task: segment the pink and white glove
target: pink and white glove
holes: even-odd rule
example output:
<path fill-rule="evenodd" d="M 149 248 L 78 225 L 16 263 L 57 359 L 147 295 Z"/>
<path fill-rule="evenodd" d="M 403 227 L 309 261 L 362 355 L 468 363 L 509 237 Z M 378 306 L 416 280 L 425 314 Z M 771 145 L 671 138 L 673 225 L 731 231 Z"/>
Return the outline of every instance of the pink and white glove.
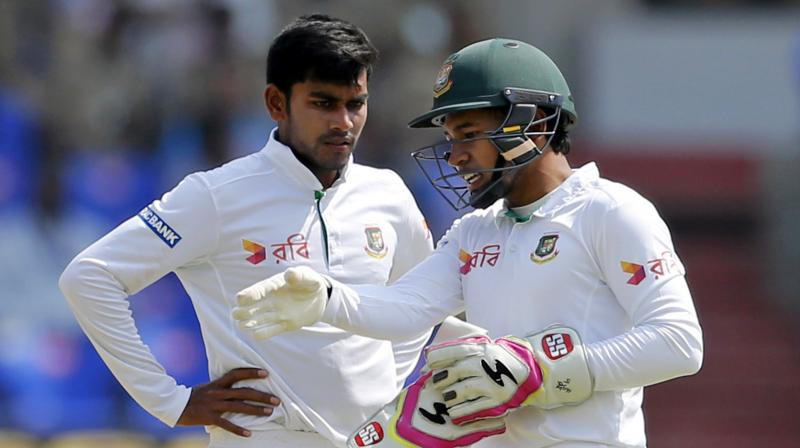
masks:
<path fill-rule="evenodd" d="M 347 448 L 373 447 L 378 448 L 449 448 L 469 446 L 486 437 L 504 433 L 506 429 L 504 418 L 487 418 L 459 425 L 454 424 L 449 415 L 440 393 L 431 387 L 431 372 L 427 372 L 405 389 L 391 402 L 386 405 L 363 424 L 348 438 Z"/>
<path fill-rule="evenodd" d="M 554 327 L 522 339 L 510 336 L 493 339 L 485 336 L 463 338 L 432 346 L 427 349 L 427 367 L 432 372 L 432 386 L 441 393 L 452 421 L 459 425 L 477 420 L 505 416 L 510 410 L 523 406 L 534 406 L 544 409 L 550 409 L 566 405 L 576 405 L 589 398 L 593 390 L 593 379 L 589 370 L 587 359 L 578 333 L 568 327 Z"/>

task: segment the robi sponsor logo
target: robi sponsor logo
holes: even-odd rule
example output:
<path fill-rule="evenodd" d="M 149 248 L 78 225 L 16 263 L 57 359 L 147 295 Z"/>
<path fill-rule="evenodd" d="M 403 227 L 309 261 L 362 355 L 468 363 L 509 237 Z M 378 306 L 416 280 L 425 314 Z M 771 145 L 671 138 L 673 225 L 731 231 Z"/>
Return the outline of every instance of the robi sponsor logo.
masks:
<path fill-rule="evenodd" d="M 252 254 L 245 259 L 252 264 L 256 265 L 262 262 L 267 258 L 266 249 L 263 245 L 257 243 L 246 239 L 242 239 L 242 245 L 244 250 Z"/>
<path fill-rule="evenodd" d="M 644 266 L 639 264 L 625 261 L 620 261 L 622 271 L 631 275 L 627 282 L 629 284 L 634 286 L 639 284 L 646 276 Z"/>
<path fill-rule="evenodd" d="M 677 258 L 671 251 L 663 251 L 659 257 L 649 260 L 644 264 L 625 261 L 620 262 L 622 271 L 632 275 L 628 278 L 627 283 L 635 286 L 640 284 L 647 277 L 649 272 L 655 280 L 670 278 L 675 275 L 683 275 L 684 271 Z"/>
<path fill-rule="evenodd" d="M 461 249 L 459 253 L 459 260 L 464 264 L 460 267 L 459 271 L 462 275 L 466 275 L 470 273 L 472 269 L 482 267 L 486 265 L 494 268 L 498 262 L 501 251 L 499 244 L 491 244 L 485 246 L 479 251 L 471 253 Z"/>
<path fill-rule="evenodd" d="M 296 233 L 288 236 L 284 242 L 277 243 L 269 245 L 270 252 L 267 251 L 267 246 L 248 239 L 242 239 L 242 248 L 251 255 L 244 258 L 253 265 L 257 265 L 266 260 L 270 254 L 274 257 L 276 265 L 285 262 L 294 261 L 297 257 L 309 259 L 309 252 L 308 243 L 304 235 L 300 233 Z"/>
<path fill-rule="evenodd" d="M 166 244 L 171 248 L 173 248 L 181 241 L 181 236 L 172 228 L 157 214 L 147 205 L 138 215 L 147 226 Z"/>

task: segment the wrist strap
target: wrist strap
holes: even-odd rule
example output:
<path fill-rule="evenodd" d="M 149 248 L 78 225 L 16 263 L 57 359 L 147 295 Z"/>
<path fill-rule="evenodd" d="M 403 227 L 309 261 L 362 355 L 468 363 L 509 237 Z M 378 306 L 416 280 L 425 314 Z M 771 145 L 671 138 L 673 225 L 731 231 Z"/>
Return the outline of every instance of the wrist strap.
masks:
<path fill-rule="evenodd" d="M 543 379 L 542 390 L 532 395 L 530 404 L 545 409 L 550 409 L 566 405 L 577 405 L 588 399 L 592 395 L 594 388 L 594 380 L 589 368 L 587 356 L 579 334 L 572 328 L 560 326 L 553 326 L 541 332 L 527 335 L 526 338 L 532 347 L 537 364 L 542 371 Z"/>

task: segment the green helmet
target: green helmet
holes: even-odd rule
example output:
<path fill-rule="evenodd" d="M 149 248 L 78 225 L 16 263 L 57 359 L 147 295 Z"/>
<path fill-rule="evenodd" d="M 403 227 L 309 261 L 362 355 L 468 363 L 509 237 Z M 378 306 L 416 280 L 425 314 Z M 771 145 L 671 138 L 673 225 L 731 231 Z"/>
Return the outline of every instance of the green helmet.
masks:
<path fill-rule="evenodd" d="M 565 126 L 567 130 L 578 120 L 569 87 L 560 70 L 546 54 L 534 46 L 517 40 L 496 38 L 472 44 L 449 56 L 444 62 L 434 85 L 432 110 L 413 119 L 408 125 L 413 128 L 441 126 L 443 116 L 452 112 L 491 107 L 510 106 L 510 101 L 503 92 L 509 88 L 557 94 L 561 98 L 560 105 L 566 116 Z M 539 106 L 551 105 L 546 103 Z"/>
<path fill-rule="evenodd" d="M 495 167 L 466 172 L 460 167 L 450 166 L 448 162 L 453 145 L 460 141 L 440 142 L 414 151 L 412 155 L 430 182 L 454 208 L 459 209 L 469 206 L 483 209 L 508 194 L 510 186 L 502 182 L 504 176 L 530 163 L 539 156 L 555 137 L 557 128 L 567 131 L 577 122 L 577 116 L 569 88 L 561 72 L 549 57 L 540 50 L 526 43 L 515 40 L 496 38 L 472 44 L 451 55 L 445 60 L 434 85 L 432 110 L 413 119 L 408 126 L 415 128 L 442 126 L 447 114 L 475 109 L 506 108 L 505 117 L 498 128 L 486 131 L 480 139 L 489 139 L 499 153 Z M 491 173 L 492 177 L 488 184 L 474 191 L 469 191 L 466 178 L 477 173 Z M 537 136 L 547 136 L 546 143 L 540 147 L 534 141 Z M 540 109 L 548 113 L 543 117 L 537 113 Z"/>

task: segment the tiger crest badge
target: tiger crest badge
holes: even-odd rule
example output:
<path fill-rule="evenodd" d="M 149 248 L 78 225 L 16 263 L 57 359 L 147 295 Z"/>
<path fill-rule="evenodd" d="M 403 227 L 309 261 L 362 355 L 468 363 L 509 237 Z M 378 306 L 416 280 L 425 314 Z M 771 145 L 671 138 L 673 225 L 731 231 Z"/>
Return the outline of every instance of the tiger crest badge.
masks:
<path fill-rule="evenodd" d="M 384 258 L 388 254 L 388 249 L 384 241 L 381 228 L 377 226 L 367 226 L 365 229 L 367 244 L 364 248 L 367 254 L 372 257 L 378 259 Z"/>
<path fill-rule="evenodd" d="M 453 64 L 457 57 L 457 53 L 451 56 L 446 60 L 445 60 L 438 74 L 434 85 L 433 94 L 434 98 L 437 98 L 449 90 L 453 83 L 449 76 L 453 68 Z"/>
<path fill-rule="evenodd" d="M 535 250 L 530 255 L 530 260 L 537 264 L 543 264 L 551 261 L 560 253 L 556 249 L 556 245 L 559 235 L 557 234 L 547 234 L 541 237 Z"/>

